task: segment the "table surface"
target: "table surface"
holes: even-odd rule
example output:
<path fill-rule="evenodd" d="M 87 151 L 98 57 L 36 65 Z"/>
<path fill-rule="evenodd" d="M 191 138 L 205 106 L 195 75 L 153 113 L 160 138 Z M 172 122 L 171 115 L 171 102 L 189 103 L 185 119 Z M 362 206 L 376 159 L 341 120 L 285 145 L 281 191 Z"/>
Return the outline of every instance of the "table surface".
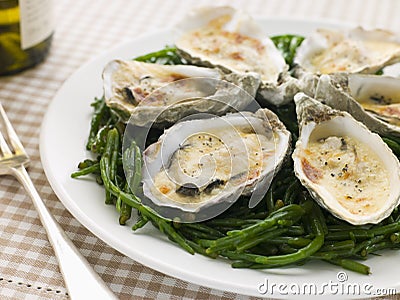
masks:
<path fill-rule="evenodd" d="M 146 267 L 123 255 L 111 248 L 81 225 L 64 207 L 53 192 L 46 178 L 40 161 L 39 150 L 39 137 L 41 124 L 48 105 L 64 81 L 84 63 L 113 46 L 142 34 L 172 25 L 190 9 L 199 5 L 213 4 L 217 1 L 172 0 L 168 1 L 154 0 L 138 0 L 134 1 L 122 0 L 82 0 L 78 1 L 56 0 L 55 13 L 57 25 L 50 54 L 45 62 L 34 68 L 14 76 L 0 77 L 0 100 L 7 112 L 15 128 L 32 159 L 29 172 L 38 191 L 57 220 L 80 251 L 120 299 L 136 299 L 140 298 L 157 299 L 171 298 L 176 299 L 247 299 L 248 297 L 224 291 L 215 290 L 173 278 Z M 1 177 L 0 182 L 0 299 L 67 299 L 68 295 L 54 255 L 43 228 L 29 199 L 22 187 L 11 177 Z M 301 19 L 329 19 L 350 22 L 371 28 L 378 27 L 400 32 L 400 0 L 249 0 L 245 1 L 221 0 L 217 4 L 227 4 L 247 10 L 250 14 L 266 17 L 285 17 Z"/>

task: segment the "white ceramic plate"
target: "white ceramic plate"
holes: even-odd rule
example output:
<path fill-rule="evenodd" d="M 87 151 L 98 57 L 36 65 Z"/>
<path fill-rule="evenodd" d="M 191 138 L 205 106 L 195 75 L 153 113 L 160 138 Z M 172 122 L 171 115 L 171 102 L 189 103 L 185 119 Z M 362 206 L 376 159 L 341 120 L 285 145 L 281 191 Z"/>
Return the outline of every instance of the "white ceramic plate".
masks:
<path fill-rule="evenodd" d="M 98 57 L 82 67 L 65 82 L 50 105 L 43 124 L 40 142 L 41 158 L 47 176 L 54 191 L 68 210 L 88 229 L 112 247 L 138 262 L 164 273 L 193 283 L 231 292 L 255 296 L 265 296 L 280 298 L 293 297 L 294 294 L 301 294 L 305 298 L 315 294 L 341 298 L 374 295 L 379 288 L 396 288 L 400 291 L 400 254 L 395 251 L 388 252 L 383 256 L 372 257 L 366 262 L 371 268 L 373 274 L 369 276 L 361 275 L 349 271 L 344 274 L 342 269 L 326 263 L 312 262 L 300 267 L 295 267 L 264 270 L 232 269 L 228 263 L 222 260 L 214 260 L 198 255 L 192 256 L 168 240 L 150 225 L 135 233 L 131 231 L 130 226 L 119 226 L 118 215 L 114 207 L 104 205 L 104 190 L 90 179 L 71 179 L 70 174 L 76 170 L 77 163 L 89 155 L 85 148 L 92 109 L 89 104 L 93 101 L 94 97 L 102 95 L 102 84 L 101 75 L 103 67 L 108 61 L 117 58 L 129 59 L 174 44 L 173 34 L 170 29 L 155 33 L 146 35 L 118 47 Z M 315 27 L 344 27 L 335 23 L 276 19 L 258 19 L 270 35 L 293 33 L 306 35 Z M 268 288 L 265 295 L 261 294 L 258 289 L 262 283 L 268 283 Z M 353 293 L 352 285 L 359 286 L 362 293 Z M 312 287 L 310 292 L 310 285 L 315 285 L 316 291 Z M 373 288 L 364 285 L 369 283 Z"/>

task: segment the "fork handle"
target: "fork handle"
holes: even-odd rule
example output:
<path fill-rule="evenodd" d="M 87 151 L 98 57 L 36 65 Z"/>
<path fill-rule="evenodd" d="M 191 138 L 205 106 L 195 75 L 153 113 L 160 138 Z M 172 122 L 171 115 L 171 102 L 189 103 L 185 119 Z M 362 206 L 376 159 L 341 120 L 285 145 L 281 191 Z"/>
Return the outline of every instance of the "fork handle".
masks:
<path fill-rule="evenodd" d="M 24 166 L 12 169 L 13 173 L 24 187 L 32 199 L 34 205 L 39 215 L 41 222 L 45 229 L 49 240 L 52 245 L 60 267 L 70 298 L 74 300 L 79 299 L 85 300 L 90 299 L 117 299 L 114 295 L 77 249 L 51 214 L 36 190 Z"/>

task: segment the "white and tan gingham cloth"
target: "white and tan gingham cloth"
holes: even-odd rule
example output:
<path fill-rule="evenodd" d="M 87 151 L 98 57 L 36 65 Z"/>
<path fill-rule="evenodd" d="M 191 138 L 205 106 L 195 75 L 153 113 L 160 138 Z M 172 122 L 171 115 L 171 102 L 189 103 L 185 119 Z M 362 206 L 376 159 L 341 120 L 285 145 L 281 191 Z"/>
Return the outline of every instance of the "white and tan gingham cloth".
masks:
<path fill-rule="evenodd" d="M 250 0 L 242 1 L 228 0 L 222 1 L 208 0 L 204 1 L 184 0 L 55 0 L 57 26 L 50 55 L 43 64 L 17 75 L 6 77 L 0 77 L 0 99 L 17 131 L 32 160 L 29 171 L 35 185 L 52 213 L 84 256 L 120 299 L 247 299 L 247 297 L 229 292 L 216 290 L 179 280 L 150 269 L 119 253 L 94 236 L 70 215 L 54 194 L 44 174 L 39 155 L 39 139 L 40 127 L 47 108 L 56 92 L 67 78 L 84 63 L 113 46 L 142 34 L 169 26 L 181 18 L 187 11 L 196 6 L 210 4 L 227 4 L 244 8 L 250 13 L 259 16 L 341 20 L 355 23 L 369 27 L 380 27 L 400 32 L 400 0 Z M 65 299 L 69 297 L 51 247 L 30 200 L 17 181 L 10 177 L 0 177 L 0 299 Z"/>

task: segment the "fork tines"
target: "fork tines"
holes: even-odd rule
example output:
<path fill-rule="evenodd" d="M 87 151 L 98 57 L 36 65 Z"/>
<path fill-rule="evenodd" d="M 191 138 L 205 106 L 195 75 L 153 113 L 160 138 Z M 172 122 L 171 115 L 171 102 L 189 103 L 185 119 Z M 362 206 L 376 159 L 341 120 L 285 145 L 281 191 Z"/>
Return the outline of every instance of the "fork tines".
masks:
<path fill-rule="evenodd" d="M 0 122 L 1 126 L 0 135 L 0 149 L 4 158 L 14 156 L 16 155 L 27 156 L 22 144 L 11 124 L 0 101 Z"/>

